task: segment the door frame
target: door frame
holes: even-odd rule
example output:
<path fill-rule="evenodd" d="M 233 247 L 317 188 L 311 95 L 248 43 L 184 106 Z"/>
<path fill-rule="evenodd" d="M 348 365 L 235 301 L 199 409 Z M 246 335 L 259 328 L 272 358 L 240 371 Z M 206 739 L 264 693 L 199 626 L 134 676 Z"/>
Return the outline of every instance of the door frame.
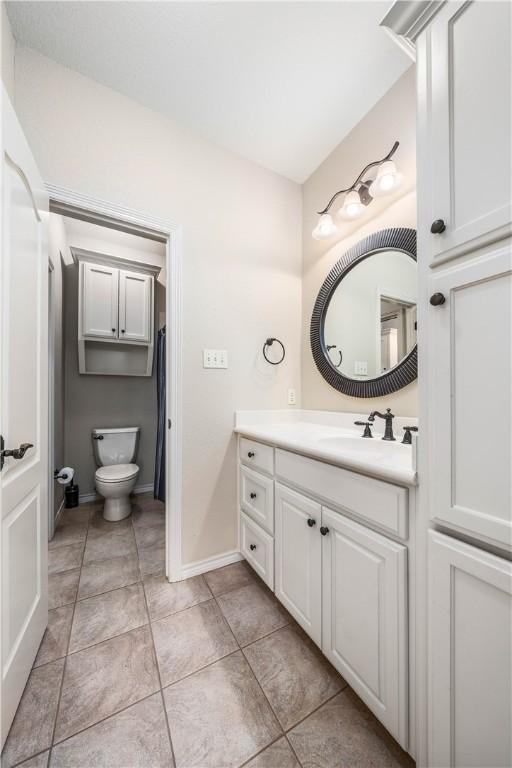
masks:
<path fill-rule="evenodd" d="M 169 582 L 181 581 L 182 577 L 181 531 L 182 527 L 182 317 L 182 227 L 171 219 L 163 219 L 97 198 L 82 194 L 61 186 L 45 183 L 50 199 L 50 212 L 77 217 L 92 223 L 105 225 L 140 236 L 155 238 L 166 244 L 166 316 L 167 320 L 166 347 L 166 398 L 168 426 L 166 433 L 166 572 Z"/>
<path fill-rule="evenodd" d="M 55 452 L 55 426 L 54 422 L 55 416 L 55 405 L 54 401 L 55 389 L 54 377 L 55 365 L 55 315 L 53 302 L 55 289 L 54 278 L 54 264 L 49 253 L 48 256 L 48 377 L 48 463 L 49 467 L 48 484 L 48 540 L 53 539 L 55 528 L 55 488 L 53 474 L 56 468 L 54 464 Z"/>

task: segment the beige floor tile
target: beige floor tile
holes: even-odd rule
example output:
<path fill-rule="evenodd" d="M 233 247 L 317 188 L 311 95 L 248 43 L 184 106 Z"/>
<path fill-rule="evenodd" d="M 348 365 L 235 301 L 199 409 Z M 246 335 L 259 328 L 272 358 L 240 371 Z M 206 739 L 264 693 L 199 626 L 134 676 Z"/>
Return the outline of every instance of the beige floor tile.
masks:
<path fill-rule="evenodd" d="M 157 691 L 159 686 L 149 627 L 142 627 L 71 655 L 67 658 L 55 735 L 55 742 L 63 740 Z"/>
<path fill-rule="evenodd" d="M 89 529 L 88 538 L 95 538 L 104 534 L 121 534 L 132 529 L 131 516 L 127 517 L 120 521 L 114 522 L 105 520 L 103 516 L 103 506 L 92 513 L 89 525 Z"/>
<path fill-rule="evenodd" d="M 20 764 L 18 764 L 18 768 L 47 768 L 48 764 L 49 754 L 49 750 L 47 750 L 34 757 L 27 760 Z"/>
<path fill-rule="evenodd" d="M 148 603 L 148 607 L 151 620 L 156 620 L 185 609 L 197 604 L 211 599 L 212 595 L 202 576 L 193 577 L 180 582 L 170 583 L 164 575 L 146 577 L 143 582 Z"/>
<path fill-rule="evenodd" d="M 168 685 L 237 650 L 238 646 L 215 601 L 211 600 L 155 622 L 152 627 L 158 663 L 163 686 Z"/>
<path fill-rule="evenodd" d="M 241 646 L 244 646 L 291 622 L 291 617 L 274 596 L 270 590 L 260 583 L 255 583 L 224 594 L 218 597 L 218 603 L 232 630 Z"/>
<path fill-rule="evenodd" d="M 56 608 L 74 602 L 76 597 L 80 574 L 80 568 L 51 575 L 48 577 L 48 605 L 49 609 Z"/>
<path fill-rule="evenodd" d="M 81 573 L 78 594 L 78 599 L 89 597 L 137 582 L 140 578 L 137 558 L 131 555 L 117 557 L 107 560 L 96 561 L 83 565 Z"/>
<path fill-rule="evenodd" d="M 285 736 L 277 741 L 266 749 L 243 767 L 245 768 L 301 768 Z"/>
<path fill-rule="evenodd" d="M 177 768 L 197 766 L 203 768 L 235 768 L 255 755 L 280 735 L 280 727 L 241 652 L 237 652 L 165 689 L 164 697 L 169 719 Z"/>
<path fill-rule="evenodd" d="M 54 536 L 49 543 L 49 550 L 55 549 L 64 546 L 68 546 L 74 544 L 84 544 L 86 539 L 88 526 L 87 519 L 75 522 L 71 522 L 67 524 L 60 524 L 55 531 Z"/>
<path fill-rule="evenodd" d="M 69 648 L 70 654 L 149 623 L 148 620 L 142 584 L 135 584 L 112 591 L 79 601 L 76 605 Z"/>
<path fill-rule="evenodd" d="M 85 549 L 83 563 L 87 564 L 91 562 L 110 559 L 127 555 L 136 556 L 137 552 L 133 530 L 131 527 L 119 532 L 105 532 L 99 536 L 88 537 Z"/>
<path fill-rule="evenodd" d="M 173 761 L 161 695 L 158 693 L 99 723 L 55 746 L 52 752 L 52 768 L 173 768 Z"/>
<path fill-rule="evenodd" d="M 49 574 L 59 573 L 81 567 L 84 548 L 84 543 L 79 543 L 66 546 L 59 547 L 49 550 L 48 555 L 48 570 Z"/>
<path fill-rule="evenodd" d="M 50 747 L 56 712 L 63 668 L 65 660 L 61 659 L 33 670 L 30 675 L 7 739 L 2 756 L 2 768 L 9 768 L 17 763 L 27 759 Z"/>
<path fill-rule="evenodd" d="M 279 630 L 244 649 L 245 656 L 285 731 L 289 729 L 347 685 L 313 643 L 297 625 L 292 625 Z"/>
<path fill-rule="evenodd" d="M 165 524 L 163 520 L 161 523 L 151 526 L 134 527 L 135 536 L 138 548 L 145 548 L 165 544 Z"/>
<path fill-rule="evenodd" d="M 209 572 L 203 575 L 206 581 L 213 594 L 217 596 L 259 581 L 255 573 L 245 561 L 241 561 Z"/>
<path fill-rule="evenodd" d="M 350 688 L 346 689 L 328 702 L 288 733 L 290 742 L 304 768 L 398 768 L 402 766 L 413 768 L 414 764 L 411 758 L 402 751 L 384 730 L 379 734 L 375 727 L 379 724 Z"/>
<path fill-rule="evenodd" d="M 73 603 L 54 609 L 48 611 L 48 624 L 35 661 L 34 667 L 40 666 L 54 660 L 61 658 L 66 655 L 73 614 Z"/>
<path fill-rule="evenodd" d="M 165 574 L 165 542 L 161 545 L 157 545 L 138 549 L 139 565 L 141 573 L 144 576 L 155 574 Z"/>
<path fill-rule="evenodd" d="M 135 502 L 133 506 L 132 520 L 134 528 L 158 526 L 165 522 L 165 506 L 160 502 L 153 500 L 150 502 L 142 504 Z"/>

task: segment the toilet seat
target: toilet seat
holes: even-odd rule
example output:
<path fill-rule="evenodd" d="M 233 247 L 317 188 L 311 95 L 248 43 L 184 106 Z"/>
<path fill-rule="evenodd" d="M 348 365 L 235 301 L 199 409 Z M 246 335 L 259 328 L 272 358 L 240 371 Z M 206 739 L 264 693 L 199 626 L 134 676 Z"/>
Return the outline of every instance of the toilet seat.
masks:
<path fill-rule="evenodd" d="M 139 467 L 135 464 L 118 464 L 114 465 L 103 466 L 97 469 L 94 477 L 104 483 L 117 483 L 129 480 L 135 477 L 139 471 Z"/>

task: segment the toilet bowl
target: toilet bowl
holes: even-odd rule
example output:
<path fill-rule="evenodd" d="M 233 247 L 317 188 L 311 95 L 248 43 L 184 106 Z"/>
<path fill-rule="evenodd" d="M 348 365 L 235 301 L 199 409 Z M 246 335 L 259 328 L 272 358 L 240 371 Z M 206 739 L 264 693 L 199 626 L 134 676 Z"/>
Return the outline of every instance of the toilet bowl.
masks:
<path fill-rule="evenodd" d="M 105 499 L 103 511 L 103 517 L 109 521 L 119 521 L 129 516 L 131 512 L 130 494 L 135 487 L 139 471 L 139 467 L 133 461 L 136 455 L 140 429 L 136 427 L 113 429 L 94 429 L 92 434 L 95 458 L 98 468 L 95 474 L 95 484 L 97 492 Z"/>

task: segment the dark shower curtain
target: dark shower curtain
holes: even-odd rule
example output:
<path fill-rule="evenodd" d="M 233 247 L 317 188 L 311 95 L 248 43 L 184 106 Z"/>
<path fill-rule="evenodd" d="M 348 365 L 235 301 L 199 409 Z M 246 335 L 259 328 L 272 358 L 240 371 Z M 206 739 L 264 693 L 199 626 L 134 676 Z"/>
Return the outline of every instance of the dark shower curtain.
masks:
<path fill-rule="evenodd" d="M 155 467 L 154 490 L 154 498 L 159 500 L 165 503 L 165 436 L 166 402 L 166 325 L 158 332 L 157 349 L 157 437 Z"/>

